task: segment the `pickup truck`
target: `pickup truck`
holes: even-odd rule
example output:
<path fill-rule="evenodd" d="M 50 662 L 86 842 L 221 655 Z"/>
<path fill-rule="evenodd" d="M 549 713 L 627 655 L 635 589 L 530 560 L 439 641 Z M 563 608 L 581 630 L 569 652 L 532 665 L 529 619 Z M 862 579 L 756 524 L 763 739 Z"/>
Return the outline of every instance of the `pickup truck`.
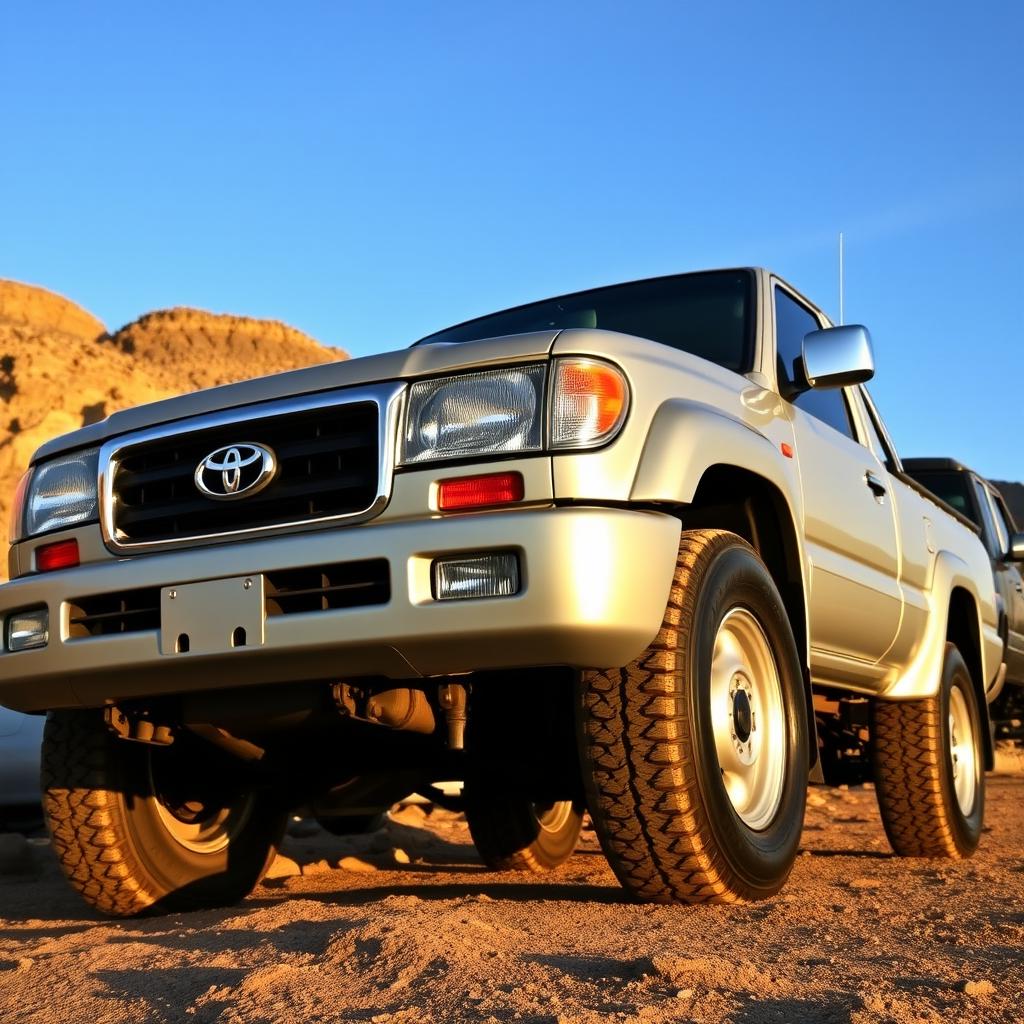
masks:
<path fill-rule="evenodd" d="M 757 268 L 676 275 L 585 291 L 479 318 L 426 337 L 407 350 L 265 377 L 120 412 L 42 446 L 17 494 L 9 583 L 1 587 L 0 701 L 17 710 L 48 713 L 42 754 L 45 809 L 56 853 L 71 883 L 92 906 L 115 916 L 223 904 L 245 897 L 272 858 L 290 809 L 305 807 L 340 830 L 361 825 L 410 791 L 442 798 L 439 784 L 459 779 L 470 832 L 485 862 L 495 869 L 548 870 L 572 854 L 587 809 L 616 876 L 634 898 L 671 904 L 765 899 L 781 889 L 798 852 L 807 792 L 832 734 L 815 723 L 851 702 L 868 707 L 871 755 L 882 818 L 894 851 L 905 856 L 969 857 L 982 835 L 985 769 L 992 757 L 987 702 L 1001 675 L 1003 649 L 989 558 L 971 522 L 942 506 L 906 475 L 864 384 L 875 372 L 869 333 L 861 326 L 832 326 L 824 313 L 777 276 Z"/>
<path fill-rule="evenodd" d="M 1005 682 L 1010 685 L 997 699 L 992 709 L 993 715 L 1004 720 L 999 731 L 1007 736 L 1020 732 L 1009 724 L 1021 718 L 1024 707 L 1024 581 L 1020 570 L 1024 559 L 1024 534 L 1019 532 L 1014 517 L 1003 496 L 995 485 L 956 460 L 948 458 L 915 458 L 904 460 L 904 467 L 911 476 L 946 503 L 969 518 L 978 528 L 989 554 L 996 585 L 1000 633 L 1004 642 Z"/>

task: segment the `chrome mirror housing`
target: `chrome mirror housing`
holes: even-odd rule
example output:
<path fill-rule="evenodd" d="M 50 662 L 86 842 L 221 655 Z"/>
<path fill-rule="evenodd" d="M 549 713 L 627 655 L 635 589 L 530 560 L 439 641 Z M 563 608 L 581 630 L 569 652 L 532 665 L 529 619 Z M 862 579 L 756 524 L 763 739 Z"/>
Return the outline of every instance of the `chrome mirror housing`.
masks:
<path fill-rule="evenodd" d="M 845 325 L 814 331 L 805 335 L 802 350 L 804 374 L 808 386 L 812 388 L 838 388 L 864 383 L 873 377 L 875 368 L 870 334 L 866 327 L 859 325 Z"/>
<path fill-rule="evenodd" d="M 1019 562 L 1024 562 L 1024 533 L 1016 533 L 1011 537 L 1010 548 L 1008 554 L 1009 560 Z"/>

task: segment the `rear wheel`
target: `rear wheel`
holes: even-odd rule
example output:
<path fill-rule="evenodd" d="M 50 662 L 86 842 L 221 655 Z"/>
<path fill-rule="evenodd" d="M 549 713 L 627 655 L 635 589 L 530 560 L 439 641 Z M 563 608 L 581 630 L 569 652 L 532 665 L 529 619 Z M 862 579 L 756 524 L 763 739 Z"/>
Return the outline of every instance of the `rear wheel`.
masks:
<path fill-rule="evenodd" d="M 582 764 L 590 811 L 605 853 L 620 882 L 637 898 L 658 902 L 732 902 L 762 898 L 776 894 L 788 876 L 797 853 L 803 821 L 809 765 L 807 712 L 798 652 L 783 602 L 767 569 L 750 546 L 736 535 L 716 529 L 682 533 L 675 575 L 660 633 L 647 651 L 626 668 L 583 673 L 577 709 Z"/>
<path fill-rule="evenodd" d="M 583 807 L 570 800 L 541 803 L 533 802 L 521 795 L 483 792 L 479 794 L 467 790 L 465 812 L 473 840 L 484 862 L 494 870 L 544 872 L 558 867 L 571 857 L 577 845 L 582 826 Z"/>
<path fill-rule="evenodd" d="M 975 690 L 967 668 L 956 646 L 947 642 L 939 692 L 932 698 L 900 702 L 876 701 L 873 708 L 873 741 L 876 789 L 883 824 L 893 850 L 901 856 L 964 858 L 972 855 L 980 839 L 984 814 L 984 787 L 982 722 Z"/>
<path fill-rule="evenodd" d="M 128 916 L 148 911 L 173 911 L 231 904 L 245 897 L 259 881 L 276 851 L 287 818 L 281 802 L 254 790 L 239 776 L 232 757 L 185 732 L 166 748 L 120 740 L 109 731 L 99 711 L 52 712 L 45 727 L 42 754 L 44 810 L 57 857 L 70 882 L 90 905 L 109 915 Z"/>

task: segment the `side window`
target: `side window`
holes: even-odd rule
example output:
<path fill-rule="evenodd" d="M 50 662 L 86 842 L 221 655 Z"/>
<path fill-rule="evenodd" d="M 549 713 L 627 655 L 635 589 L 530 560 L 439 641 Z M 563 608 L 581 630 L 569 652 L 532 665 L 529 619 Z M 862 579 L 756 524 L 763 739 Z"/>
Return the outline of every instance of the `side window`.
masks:
<path fill-rule="evenodd" d="M 864 413 L 863 417 L 868 436 L 869 445 L 888 470 L 892 471 L 895 467 L 895 462 L 891 450 L 882 435 L 877 422 L 872 408 L 863 397 L 861 405 Z"/>
<path fill-rule="evenodd" d="M 802 355 L 802 344 L 805 334 L 820 329 L 820 324 L 812 313 L 783 290 L 776 285 L 775 292 L 777 371 L 780 385 L 784 382 L 794 383 L 803 376 L 798 366 Z M 854 438 L 847 404 L 841 389 L 810 389 L 796 396 L 793 400 L 794 405 L 849 437 Z"/>
<path fill-rule="evenodd" d="M 1005 552 L 1000 549 L 999 541 L 988 497 L 987 490 L 977 479 L 971 478 L 976 494 L 976 499 L 980 508 L 983 522 L 983 531 L 986 544 L 994 558 L 1001 558 Z"/>
<path fill-rule="evenodd" d="M 988 491 L 988 496 L 992 512 L 996 535 L 999 543 L 1000 555 L 1005 557 L 1010 547 L 1010 530 L 1001 510 L 998 502 L 992 494 Z"/>
<path fill-rule="evenodd" d="M 1017 530 L 1017 526 L 1015 518 L 1008 508 L 1001 494 L 997 492 L 992 495 L 994 504 L 1001 516 L 1008 529 L 1008 534 L 1012 536 Z"/>

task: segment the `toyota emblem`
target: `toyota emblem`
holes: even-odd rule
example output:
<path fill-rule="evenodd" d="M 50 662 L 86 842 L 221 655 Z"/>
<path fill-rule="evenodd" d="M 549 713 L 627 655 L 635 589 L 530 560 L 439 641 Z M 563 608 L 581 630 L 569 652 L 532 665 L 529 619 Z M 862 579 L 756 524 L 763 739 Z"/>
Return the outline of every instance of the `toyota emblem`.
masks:
<path fill-rule="evenodd" d="M 261 445 L 252 443 L 239 443 L 219 448 L 206 456 L 197 466 L 194 477 L 196 488 L 207 497 L 218 500 L 230 500 L 251 496 L 264 488 L 272 481 L 277 469 L 277 462 L 273 451 Z"/>

